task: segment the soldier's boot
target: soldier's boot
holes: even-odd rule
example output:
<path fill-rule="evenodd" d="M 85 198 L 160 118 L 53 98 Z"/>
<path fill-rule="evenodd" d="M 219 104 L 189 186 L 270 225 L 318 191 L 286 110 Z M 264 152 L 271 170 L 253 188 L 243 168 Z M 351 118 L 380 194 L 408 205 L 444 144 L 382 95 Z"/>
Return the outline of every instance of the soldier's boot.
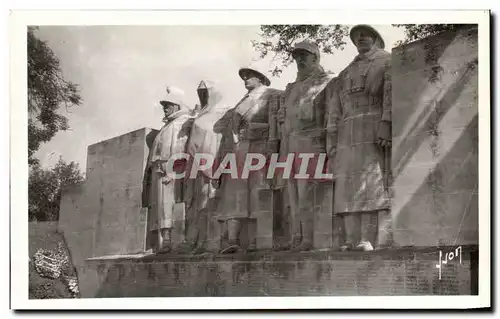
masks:
<path fill-rule="evenodd" d="M 187 241 L 182 242 L 175 250 L 176 253 L 181 254 L 188 254 L 192 252 L 195 246 L 195 242 L 194 242 L 190 240 L 185 240 Z"/>
<path fill-rule="evenodd" d="M 221 252 L 221 254 L 228 254 L 235 253 L 241 250 L 241 249 L 239 245 L 239 237 L 241 229 L 241 223 L 239 220 L 235 219 L 231 219 L 227 221 L 228 233 L 228 245 Z"/>
<path fill-rule="evenodd" d="M 157 253 L 160 254 L 170 253 L 172 249 L 172 244 L 171 240 L 172 230 L 171 228 L 162 228 L 161 231 L 161 244 Z"/>
<path fill-rule="evenodd" d="M 248 219 L 247 224 L 246 222 L 248 233 L 248 239 L 249 243 L 247 248 L 247 252 L 253 252 L 257 250 L 257 223 L 255 219 Z"/>
<path fill-rule="evenodd" d="M 200 214 L 197 223 L 198 235 L 194 245 L 193 244 L 192 254 L 196 255 L 198 254 L 202 254 L 206 252 L 207 233 L 208 221 L 208 212 L 205 208 L 199 212 L 201 213 Z"/>
<path fill-rule="evenodd" d="M 207 252 L 206 248 L 202 245 L 197 245 L 192 251 L 191 253 L 194 255 L 196 255 L 203 254 Z"/>
<path fill-rule="evenodd" d="M 354 250 L 359 243 L 360 239 L 360 223 L 358 214 L 347 213 L 343 218 L 344 222 L 344 236 L 345 234 L 344 243 L 340 247 L 340 251 L 350 251 Z"/>
<path fill-rule="evenodd" d="M 293 234 L 291 239 L 289 242 L 282 246 L 277 249 L 278 250 L 291 250 L 297 247 L 301 244 L 301 241 L 302 237 L 300 233 L 298 234 Z"/>
<path fill-rule="evenodd" d="M 300 219 L 295 215 L 294 215 L 292 211 L 291 220 L 292 224 L 291 231 L 291 238 L 289 242 L 282 246 L 279 250 L 284 250 L 288 251 L 293 249 L 298 246 L 299 246 L 302 240 L 302 232 Z"/>
<path fill-rule="evenodd" d="M 292 247 L 292 252 L 296 252 L 309 251 L 313 249 L 313 239 L 314 233 L 313 224 L 313 220 L 312 218 L 308 216 L 308 217 L 302 219 L 301 225 L 302 227 L 302 239 L 299 245 L 293 248 Z"/>
<path fill-rule="evenodd" d="M 282 250 L 291 250 L 297 247 L 301 244 L 302 239 L 302 235 L 301 224 L 299 220 L 294 220 L 293 223 L 291 239 L 289 242 L 282 247 Z"/>
<path fill-rule="evenodd" d="M 199 231 L 197 225 L 192 222 L 193 218 L 192 217 L 188 219 L 188 229 L 187 234 L 185 240 L 174 249 L 175 252 L 179 254 L 190 254 L 195 247 L 199 235 Z"/>
<path fill-rule="evenodd" d="M 226 248 L 227 248 L 228 238 L 228 231 L 227 220 L 222 221 L 220 220 L 218 221 L 220 226 L 219 228 L 220 232 L 219 243 L 219 253 Z"/>
<path fill-rule="evenodd" d="M 377 250 L 390 248 L 394 246 L 393 237 L 392 221 L 391 219 L 390 210 L 379 210 L 378 214 L 377 240 L 375 249 Z"/>
<path fill-rule="evenodd" d="M 377 218 L 378 220 L 377 212 L 365 212 L 361 213 L 360 220 L 360 233 L 361 237 L 359 242 L 353 250 L 356 251 L 370 251 L 374 250 L 373 246 L 374 246 L 377 235 Z"/>

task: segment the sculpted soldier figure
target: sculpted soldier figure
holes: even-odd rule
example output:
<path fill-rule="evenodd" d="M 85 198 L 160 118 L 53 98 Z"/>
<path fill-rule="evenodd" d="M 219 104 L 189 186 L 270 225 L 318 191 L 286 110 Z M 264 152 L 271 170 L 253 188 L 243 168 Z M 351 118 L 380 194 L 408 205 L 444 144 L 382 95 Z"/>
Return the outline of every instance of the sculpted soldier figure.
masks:
<path fill-rule="evenodd" d="M 218 187 L 219 179 L 213 179 L 213 169 L 208 169 L 197 172 L 196 178 L 186 180 L 188 190 L 186 195 L 188 207 L 187 226 L 187 235 L 186 240 L 180 247 L 179 252 L 197 254 L 205 252 L 206 248 L 208 220 L 211 206 L 210 202 L 214 200 L 215 195 L 215 191 Z M 192 126 L 191 133 L 187 148 L 188 153 L 193 160 L 197 154 L 207 154 L 215 158 L 218 154 L 222 136 L 221 130 L 215 126 L 216 124 L 225 113 L 228 108 L 221 104 L 222 94 L 217 90 L 212 82 L 208 81 L 201 81 L 198 87 L 197 91 L 200 103 L 199 110 Z"/>
<path fill-rule="evenodd" d="M 174 210 L 183 210 L 183 181 L 174 177 L 175 170 L 168 170 L 166 161 L 174 154 L 185 153 L 192 122 L 190 112 L 183 102 L 184 93 L 180 89 L 173 87 L 167 87 L 167 96 L 159 103 L 162 105 L 165 117 L 163 119 L 164 125 L 156 136 L 149 153 L 144 181 L 143 198 L 143 207 L 148 207 L 147 229 L 148 233 L 148 248 L 152 248 L 155 253 L 169 253 L 172 248 L 172 230 L 173 224 L 172 217 Z M 182 173 L 183 168 L 179 167 Z"/>
<path fill-rule="evenodd" d="M 373 27 L 366 25 L 357 25 L 350 30 L 350 37 L 359 53 L 355 58 L 339 75 L 336 83 L 337 87 L 331 101 L 328 119 L 329 135 L 329 153 L 335 157 L 334 169 L 335 179 L 334 214 L 343 217 L 345 230 L 345 242 L 341 250 L 372 250 L 374 246 L 382 246 L 390 243 L 389 206 L 388 190 L 390 169 L 391 125 L 391 93 L 390 54 L 384 50 L 384 42 L 381 36 Z"/>
<path fill-rule="evenodd" d="M 239 75 L 244 82 L 245 87 L 248 91 L 230 112 L 230 124 L 225 139 L 224 148 L 221 158 L 228 152 L 235 155 L 238 177 L 234 178 L 227 174 L 222 175 L 221 181 L 222 205 L 217 218 L 222 221 L 222 240 L 227 239 L 221 248 L 221 253 L 233 253 L 241 250 L 241 240 L 240 235 L 245 226 L 248 239 L 247 251 L 253 251 L 258 248 L 272 248 L 272 220 L 270 182 L 266 177 L 265 162 L 269 137 L 269 114 L 273 105 L 278 103 L 279 95 L 281 91 L 269 88 L 270 80 L 262 73 L 252 68 L 240 68 Z M 245 177 L 245 169 L 254 162 L 246 162 L 249 153 L 262 155 L 262 168 L 251 172 Z"/>
<path fill-rule="evenodd" d="M 281 153 L 298 155 L 302 153 L 315 154 L 326 154 L 325 112 L 329 94 L 326 86 L 333 77 L 325 72 L 320 63 L 320 55 L 318 45 L 309 41 L 303 41 L 295 44 L 292 54 L 298 69 L 296 81 L 287 85 L 286 89 L 282 96 L 278 113 L 278 120 L 281 124 Z M 315 179 L 297 179 L 292 176 L 288 179 L 287 191 L 289 198 L 292 221 L 292 239 L 283 249 L 296 251 L 305 251 L 313 248 L 314 230 L 314 195 L 319 184 Z M 297 174 L 299 168 L 295 164 L 291 174 Z"/>

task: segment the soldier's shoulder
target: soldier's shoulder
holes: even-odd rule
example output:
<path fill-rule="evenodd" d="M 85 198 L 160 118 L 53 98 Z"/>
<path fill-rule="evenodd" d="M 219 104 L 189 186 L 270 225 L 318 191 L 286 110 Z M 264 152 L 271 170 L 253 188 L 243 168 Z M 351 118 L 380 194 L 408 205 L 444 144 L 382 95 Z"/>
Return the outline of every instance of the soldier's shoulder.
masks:
<path fill-rule="evenodd" d="M 178 122 L 188 122 L 194 120 L 195 118 L 196 117 L 191 114 L 187 113 L 180 116 L 176 119 L 173 121 Z"/>
<path fill-rule="evenodd" d="M 337 76 L 337 77 L 334 78 L 335 81 L 339 81 L 340 78 L 344 77 L 347 73 L 352 64 L 352 62 L 344 68 Z"/>
<path fill-rule="evenodd" d="M 339 75 L 337 76 L 332 76 L 329 80 L 326 86 L 326 89 L 332 89 L 336 88 L 339 82 Z"/>
<path fill-rule="evenodd" d="M 334 76 L 334 74 L 330 72 L 322 72 L 317 75 L 316 76 L 315 82 L 329 82 Z"/>
<path fill-rule="evenodd" d="M 380 49 L 376 51 L 373 57 L 373 58 L 377 60 L 381 60 L 386 61 L 391 59 L 391 53 L 388 52 L 382 49 Z"/>
<path fill-rule="evenodd" d="M 273 88 L 267 88 L 265 92 L 266 96 L 267 95 L 275 96 L 280 94 L 283 93 L 283 90 L 281 90 Z"/>

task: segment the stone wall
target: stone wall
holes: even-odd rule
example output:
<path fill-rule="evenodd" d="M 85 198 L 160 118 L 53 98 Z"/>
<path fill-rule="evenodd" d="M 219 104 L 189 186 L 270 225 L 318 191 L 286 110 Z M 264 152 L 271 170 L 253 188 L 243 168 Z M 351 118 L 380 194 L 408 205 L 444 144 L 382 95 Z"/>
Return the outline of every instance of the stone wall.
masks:
<path fill-rule="evenodd" d="M 196 257 L 170 256 L 153 256 L 140 259 L 100 259 L 89 261 L 90 266 L 98 271 L 100 284 L 95 297 L 166 297 L 209 296 L 338 296 L 371 295 L 466 295 L 477 294 L 477 266 L 478 250 L 463 248 L 461 265 L 458 261 L 450 261 L 443 269 L 441 281 L 436 267 L 439 256 L 437 249 L 423 250 L 404 250 L 381 253 L 341 253 L 329 252 L 252 254 L 232 256 L 202 256 Z"/>
<path fill-rule="evenodd" d="M 476 27 L 457 33 L 444 33 L 394 49 L 392 54 L 393 112 L 393 144 L 392 163 L 394 174 L 394 188 L 395 196 L 392 210 L 395 233 L 395 242 L 400 245 L 430 246 L 443 245 L 478 244 L 478 112 L 477 89 L 478 37 Z"/>
<path fill-rule="evenodd" d="M 142 189 L 145 166 L 149 150 L 146 139 L 153 130 L 147 129 L 141 129 L 92 145 L 88 146 L 87 173 L 85 184 L 86 199 L 89 205 L 86 210 L 96 214 L 95 221 L 94 256 L 141 252 L 145 250 L 145 232 L 147 213 L 142 207 Z"/>
<path fill-rule="evenodd" d="M 97 284 L 97 275 L 95 271 L 88 268 L 85 262 L 87 258 L 94 257 L 94 238 L 95 232 L 94 228 L 96 215 L 96 212 L 88 209 L 89 205 L 85 190 L 85 182 L 75 185 L 73 185 L 63 190 L 63 194 L 61 198 L 58 231 L 63 234 L 71 255 L 72 262 L 77 271 L 79 280 L 79 288 L 83 296 L 91 295 L 95 293 L 95 287 Z"/>
<path fill-rule="evenodd" d="M 95 270 L 89 269 L 85 263 L 86 259 L 97 256 L 140 252 L 144 252 L 145 238 L 145 232 L 147 212 L 141 208 L 142 180 L 144 172 L 146 159 L 149 151 L 148 145 L 154 137 L 157 131 L 148 128 L 144 128 L 98 143 L 88 146 L 86 179 L 83 183 L 66 188 L 62 194 L 58 229 L 64 236 L 71 254 L 73 263 L 77 269 L 80 282 L 80 289 L 83 296 L 90 296 L 94 294 L 97 281 Z"/>

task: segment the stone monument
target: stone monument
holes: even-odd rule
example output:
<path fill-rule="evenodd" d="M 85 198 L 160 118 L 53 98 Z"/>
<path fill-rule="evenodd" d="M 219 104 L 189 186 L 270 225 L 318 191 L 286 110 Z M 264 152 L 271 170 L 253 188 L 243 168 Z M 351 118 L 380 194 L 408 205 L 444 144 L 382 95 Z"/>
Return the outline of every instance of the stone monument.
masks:
<path fill-rule="evenodd" d="M 143 207 L 148 207 L 148 224 L 147 246 L 155 252 L 160 253 L 171 252 L 173 244 L 180 244 L 182 238 L 172 241 L 174 226 L 182 228 L 177 232 L 181 238 L 184 232 L 183 225 L 173 225 L 174 216 L 185 215 L 185 205 L 183 196 L 185 185 L 182 179 L 175 178 L 174 171 L 167 166 L 167 162 L 174 154 L 185 153 L 192 122 L 192 118 L 189 111 L 182 100 L 184 93 L 178 89 L 173 87 L 167 87 L 167 96 L 160 103 L 163 108 L 165 116 L 163 120 L 165 124 L 154 139 L 147 162 L 146 172 L 144 177 L 143 202 Z M 174 169 L 184 170 L 184 167 L 176 165 Z"/>
<path fill-rule="evenodd" d="M 218 231 L 211 218 L 215 205 L 215 192 L 218 185 L 219 181 L 213 178 L 213 168 L 199 169 L 193 177 L 188 176 L 185 180 L 188 186 L 188 201 L 187 236 L 186 240 L 180 248 L 178 253 L 192 253 L 196 254 L 204 252 L 205 250 L 214 248 L 213 238 Z M 204 154 L 208 154 L 215 158 L 218 154 L 222 137 L 222 130 L 225 128 L 215 126 L 228 108 L 221 104 L 222 96 L 211 81 L 201 81 L 198 87 L 197 91 L 201 106 L 191 130 L 188 144 L 187 151 L 191 159 L 191 169 L 201 168 L 202 163 L 193 163 L 198 160 L 197 155 Z M 190 175 L 191 172 L 185 172 Z"/>
<path fill-rule="evenodd" d="M 330 248 L 332 244 L 331 190 L 332 186 L 331 181 L 326 183 L 312 178 L 298 178 L 299 168 L 297 159 L 291 158 L 287 155 L 293 155 L 312 154 L 317 161 L 320 154 L 326 155 L 325 112 L 331 89 L 327 86 L 333 77 L 324 71 L 320 63 L 320 54 L 317 44 L 307 41 L 303 41 L 295 44 L 292 54 L 298 69 L 296 81 L 287 85 L 286 89 L 282 96 L 278 113 L 278 118 L 281 124 L 281 133 L 280 152 L 287 156 L 287 165 L 293 165 L 291 177 L 287 180 L 287 188 L 292 218 L 291 241 L 282 248 L 297 251 L 310 250 L 314 248 Z"/>
<path fill-rule="evenodd" d="M 359 249 L 368 250 L 390 244 L 390 203 L 389 199 L 391 142 L 391 99 L 390 53 L 384 51 L 384 41 L 375 29 L 367 25 L 357 25 L 351 29 L 350 36 L 359 53 L 351 63 L 340 73 L 336 82 L 336 89 L 331 101 L 328 123 L 330 140 L 332 140 L 330 154 L 335 157 L 334 169 L 335 181 L 334 212 L 345 231 L 344 243 L 341 248 L 345 250 Z"/>
<path fill-rule="evenodd" d="M 157 131 L 145 128 L 88 146 L 86 182 L 62 193 L 59 231 L 63 232 L 77 270 L 83 297 L 237 296 L 360 295 L 402 295 L 477 294 L 478 262 L 478 72 L 477 29 L 471 28 L 455 33 L 445 33 L 393 49 L 391 57 L 380 51 L 384 41 L 367 26 L 358 27 L 351 31 L 354 42 L 361 48 L 375 42 L 378 51 L 360 55 L 335 79 L 321 70 L 317 47 L 310 43 L 297 44 L 294 56 L 299 70 L 297 80 L 281 93 L 278 105 L 269 104 L 267 152 L 279 146 L 281 154 L 328 153 L 337 157 L 331 167 L 335 182 L 290 179 L 288 184 L 293 226 L 294 252 L 259 252 L 237 255 L 204 254 L 198 256 L 144 253 L 146 209 L 141 208 L 141 195 L 144 172 L 147 167 L 145 203 L 154 203 L 151 186 L 165 187 L 163 183 L 152 183 L 153 167 L 160 168 L 166 156 L 155 163 L 151 158 Z M 251 202 L 251 177 L 242 187 L 241 200 L 235 201 L 235 180 L 224 181 L 218 189 L 218 180 L 196 178 L 198 190 L 186 182 L 180 193 L 171 192 L 172 204 L 186 203 L 188 240 L 196 239 L 191 248 L 219 249 L 222 220 L 228 220 L 220 211 L 227 202 L 239 202 L 244 222 L 256 215 L 246 205 Z M 228 126 L 238 116 L 240 122 L 247 114 L 207 107 L 196 111 L 200 114 L 191 130 L 184 131 L 193 147 L 189 154 L 232 152 L 234 145 L 255 142 L 245 140 L 245 126 Z M 376 246 L 381 242 L 368 226 L 381 223 L 380 212 L 386 217 L 386 206 L 391 208 L 391 224 L 395 246 L 390 249 L 344 253 L 338 252 L 334 238 L 347 226 L 352 245 L 343 245 L 347 250 L 359 245 L 363 234 L 372 236 L 369 243 Z M 367 195 L 380 193 L 360 186 L 360 168 L 367 174 L 365 180 L 390 195 L 393 202 L 355 213 L 336 206 L 368 204 Z M 257 218 L 256 248 L 269 248 L 271 210 L 278 207 L 264 197 L 258 216 L 265 216 L 262 229 Z M 185 218 L 172 209 L 171 224 L 173 246 L 182 239 Z M 437 266 L 444 254 L 459 249 L 462 259 Z M 210 85 L 200 85 L 200 106 L 210 95 Z M 247 230 L 255 226 L 240 222 L 240 239 L 245 236 L 253 240 Z M 158 239 L 163 231 L 152 233 L 159 228 L 149 226 L 148 236 Z M 378 130 L 381 120 L 391 123 L 392 131 Z M 357 123 L 355 119 L 369 118 L 375 112 L 380 120 Z M 263 193 L 266 197 L 276 186 L 273 179 Z M 392 154 L 391 162 L 380 158 L 390 150 Z M 337 188 L 335 202 L 332 197 L 332 185 Z M 224 150 L 227 135 L 230 148 Z M 378 159 L 369 150 L 378 150 Z M 274 124 L 279 114 L 281 126 Z M 162 180 L 164 174 L 157 174 L 156 179 Z M 350 215 L 354 223 L 345 222 Z M 360 245 L 360 249 L 367 250 L 368 245 Z M 329 251 L 314 251 L 320 247 Z M 387 175 L 389 165 L 393 172 Z"/>
<path fill-rule="evenodd" d="M 239 74 L 248 91 L 230 112 L 227 117 L 231 119 L 229 127 L 225 134 L 224 149 L 220 157 L 222 161 L 229 154 L 235 156 L 237 171 L 237 177 L 227 174 L 222 175 L 220 193 L 221 199 L 217 217 L 222 223 L 221 235 L 222 245 L 222 253 L 233 253 L 241 249 L 243 232 L 248 240 L 246 251 L 253 251 L 257 249 L 272 249 L 273 233 L 273 199 L 271 185 L 271 180 L 266 178 L 267 173 L 265 165 L 269 144 L 269 114 L 274 105 L 278 103 L 280 91 L 269 88 L 270 80 L 262 73 L 252 68 L 240 68 Z M 257 166 L 255 170 L 249 171 L 250 166 Z M 259 162 L 253 165 L 253 160 L 257 160 Z"/>

